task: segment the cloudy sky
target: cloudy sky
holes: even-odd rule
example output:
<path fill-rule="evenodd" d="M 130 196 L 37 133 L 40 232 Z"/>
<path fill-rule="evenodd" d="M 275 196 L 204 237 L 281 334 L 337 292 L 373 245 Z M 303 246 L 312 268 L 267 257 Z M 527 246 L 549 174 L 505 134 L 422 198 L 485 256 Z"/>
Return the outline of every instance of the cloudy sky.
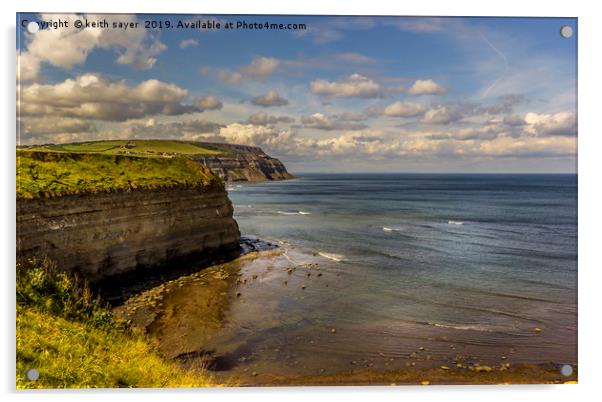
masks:
<path fill-rule="evenodd" d="M 559 33 L 561 25 L 576 27 L 576 19 L 486 18 L 247 16 L 41 15 L 20 14 L 21 20 L 70 21 L 70 28 L 44 29 L 32 35 L 22 28 L 18 36 L 18 140 L 22 145 L 120 138 L 161 138 L 254 144 L 282 160 L 292 172 L 322 171 L 327 172 L 574 172 L 576 168 L 576 35 L 566 40 Z M 169 20 L 174 27 L 178 22 L 219 21 L 223 29 L 145 29 L 73 28 L 74 20 L 122 21 Z M 224 30 L 223 23 L 239 21 L 306 24 L 306 30 Z"/>

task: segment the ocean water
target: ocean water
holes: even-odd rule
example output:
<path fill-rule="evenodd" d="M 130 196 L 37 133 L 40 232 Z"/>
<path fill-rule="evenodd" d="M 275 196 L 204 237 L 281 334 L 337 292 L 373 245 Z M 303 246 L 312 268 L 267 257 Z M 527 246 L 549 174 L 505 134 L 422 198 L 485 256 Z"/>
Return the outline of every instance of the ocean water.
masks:
<path fill-rule="evenodd" d="M 275 182 L 234 184 L 227 186 L 241 233 L 280 242 L 292 260 L 316 262 L 322 275 L 308 277 L 296 272 L 286 286 L 281 285 L 287 273 L 262 276 L 264 285 L 250 297 L 231 306 L 226 327 L 231 328 L 213 347 L 230 351 L 237 361 L 265 370 L 313 374 L 362 366 L 383 369 L 408 366 L 411 353 L 420 353 L 418 367 L 451 362 L 458 353 L 477 362 L 496 364 L 502 360 L 517 363 L 577 363 L 577 175 L 304 174 L 300 179 Z"/>

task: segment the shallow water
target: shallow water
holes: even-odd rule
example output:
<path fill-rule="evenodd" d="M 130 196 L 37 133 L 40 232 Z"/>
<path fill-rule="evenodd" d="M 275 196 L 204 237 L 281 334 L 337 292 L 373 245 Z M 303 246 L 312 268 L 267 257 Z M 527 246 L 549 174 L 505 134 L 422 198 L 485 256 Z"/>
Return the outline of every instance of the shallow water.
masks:
<path fill-rule="evenodd" d="M 195 321 L 202 327 L 208 322 L 193 304 L 204 297 L 194 290 L 201 282 L 187 279 L 164 295 L 159 316 L 164 318 L 167 310 L 187 312 L 177 319 L 156 319 L 150 333 L 173 333 L 190 340 L 179 345 L 178 354 L 203 349 L 219 362 L 212 367 L 220 376 L 249 376 L 249 372 L 294 375 L 345 372 L 362 366 L 378 370 L 431 367 L 461 362 L 486 364 L 515 363 L 576 363 L 577 267 L 576 175 L 305 175 L 300 180 L 246 184 L 229 189 L 241 233 L 281 242 L 282 252 L 248 259 L 226 269 L 234 277 L 220 293 L 223 298 L 219 324 L 195 336 Z M 204 340 L 195 343 L 190 337 Z"/>

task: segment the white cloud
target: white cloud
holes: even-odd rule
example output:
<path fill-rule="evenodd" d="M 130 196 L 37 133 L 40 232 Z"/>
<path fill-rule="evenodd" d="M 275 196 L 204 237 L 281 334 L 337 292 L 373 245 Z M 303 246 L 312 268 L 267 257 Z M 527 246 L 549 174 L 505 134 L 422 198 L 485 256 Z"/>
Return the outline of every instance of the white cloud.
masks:
<path fill-rule="evenodd" d="M 519 138 L 505 137 L 499 137 L 492 141 L 485 141 L 476 143 L 472 146 L 465 149 L 462 153 L 474 156 L 511 157 L 521 157 L 564 156 L 576 153 L 576 142 L 574 138 L 566 137 L 523 137 Z"/>
<path fill-rule="evenodd" d="M 18 109 L 19 116 L 56 116 L 96 120 L 115 121 L 121 121 L 155 115 L 177 115 L 202 111 L 197 106 L 187 105 L 183 103 L 188 94 L 187 90 L 172 84 L 152 79 L 144 81 L 135 86 L 130 86 L 123 80 L 112 80 L 96 74 L 86 74 L 55 84 L 32 84 L 21 88 Z"/>
<path fill-rule="evenodd" d="M 263 78 L 268 76 L 274 73 L 277 69 L 280 63 L 278 59 L 272 58 L 262 57 L 253 60 L 249 65 L 240 68 L 240 73 L 247 77 L 254 78 Z"/>
<path fill-rule="evenodd" d="M 213 96 L 207 96 L 196 100 L 194 104 L 196 106 L 202 111 L 207 110 L 218 110 L 222 109 L 223 105 L 223 104 L 217 97 Z"/>
<path fill-rule="evenodd" d="M 277 91 L 273 90 L 269 90 L 266 94 L 253 98 L 251 102 L 256 105 L 266 107 L 283 106 L 288 105 L 289 101 L 279 95 Z"/>
<path fill-rule="evenodd" d="M 384 115 L 394 117 L 413 117 L 421 115 L 425 113 L 428 108 L 424 105 L 419 103 L 405 102 L 399 102 L 399 101 L 391 104 L 386 107 L 383 112 Z"/>
<path fill-rule="evenodd" d="M 533 135 L 542 136 L 575 136 L 577 133 L 577 125 L 575 113 L 565 112 L 561 112 L 554 114 L 540 114 L 529 112 L 524 117 L 525 122 L 529 125 L 526 129 L 526 131 Z"/>
<path fill-rule="evenodd" d="M 180 48 L 185 49 L 189 47 L 194 47 L 198 46 L 199 42 L 195 39 L 184 39 L 186 40 L 182 40 L 179 45 Z"/>
<path fill-rule="evenodd" d="M 380 84 L 366 77 L 359 74 L 353 74 L 341 80 L 332 82 L 320 79 L 315 80 L 310 83 L 310 91 L 315 94 L 331 97 L 353 97 L 372 98 L 382 96 L 383 90 Z"/>
<path fill-rule="evenodd" d="M 247 80 L 254 80 L 263 79 L 275 73 L 280 65 L 280 60 L 273 58 L 261 57 L 255 59 L 248 65 L 241 67 L 236 71 L 220 70 L 217 71 L 217 78 L 229 84 L 235 84 L 244 79 Z"/>
<path fill-rule="evenodd" d="M 440 95 L 446 92 L 445 88 L 433 81 L 434 80 L 419 80 L 415 81 L 413 85 L 409 89 L 406 94 L 413 95 Z"/>
<path fill-rule="evenodd" d="M 285 153 L 294 152 L 296 145 L 295 136 L 297 134 L 290 130 L 280 130 L 272 126 L 261 126 L 249 124 L 233 123 L 220 129 L 219 136 L 223 141 L 228 143 L 258 146 L 264 148 L 265 151 L 273 151 Z"/>
<path fill-rule="evenodd" d="M 448 124 L 460 120 L 462 116 L 459 112 L 455 110 L 448 106 L 436 106 L 426 112 L 421 120 L 422 123 L 431 124 Z"/>
<path fill-rule="evenodd" d="M 26 47 L 20 50 L 18 78 L 22 80 L 33 80 L 37 78 L 42 64 L 46 63 L 64 69 L 70 69 L 85 62 L 90 53 L 97 48 L 112 50 L 118 54 L 116 62 L 120 64 L 126 64 L 138 69 L 151 69 L 157 60 L 156 56 L 167 48 L 151 31 L 143 29 L 119 30 L 100 28 L 94 28 L 78 29 L 73 27 L 75 20 L 85 18 L 92 20 L 103 18 L 110 22 L 117 21 L 137 21 L 133 15 L 90 15 L 78 16 L 74 14 L 59 15 L 52 14 L 40 16 L 44 20 L 61 19 L 69 22 L 70 28 L 40 30 L 35 34 L 26 34 Z"/>
<path fill-rule="evenodd" d="M 195 119 L 178 122 L 164 122 L 166 123 L 157 122 L 153 119 L 150 119 L 145 122 L 138 121 L 125 123 L 121 129 L 121 134 L 127 138 L 156 138 L 167 139 L 190 140 L 201 140 L 214 139 L 223 125 L 211 121 Z"/>
<path fill-rule="evenodd" d="M 270 115 L 262 111 L 260 111 L 250 116 L 247 122 L 250 124 L 263 126 L 268 125 L 280 123 L 290 123 L 294 122 L 294 118 L 286 116 L 276 116 Z"/>
<path fill-rule="evenodd" d="M 304 127 L 308 128 L 312 128 L 322 130 L 360 130 L 366 128 L 366 126 L 362 124 L 355 123 L 347 121 L 336 120 L 332 120 L 327 116 L 321 113 L 315 113 L 309 116 L 304 116 L 300 119 Z"/>
<path fill-rule="evenodd" d="M 242 77 L 241 73 L 236 72 L 232 72 L 221 70 L 217 72 L 217 78 L 229 84 L 235 84 L 241 81 Z"/>
<path fill-rule="evenodd" d="M 523 116 L 517 115 L 506 115 L 502 120 L 504 124 L 509 126 L 516 127 L 522 126 L 526 124 L 526 122 Z"/>
<path fill-rule="evenodd" d="M 364 112 L 352 112 L 346 111 L 336 116 L 336 118 L 342 121 L 354 121 L 356 122 L 363 121 L 367 120 L 370 116 L 368 113 Z"/>

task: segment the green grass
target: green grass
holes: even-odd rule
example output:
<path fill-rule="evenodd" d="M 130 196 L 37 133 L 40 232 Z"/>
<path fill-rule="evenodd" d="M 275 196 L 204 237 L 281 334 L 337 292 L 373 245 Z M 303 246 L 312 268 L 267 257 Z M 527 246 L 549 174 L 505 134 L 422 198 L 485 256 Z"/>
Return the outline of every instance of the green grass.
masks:
<path fill-rule="evenodd" d="M 207 148 L 200 143 L 183 141 L 167 140 L 109 140 L 107 141 L 99 141 L 78 143 L 62 144 L 55 144 L 31 147 L 28 149 L 37 150 L 50 150 L 58 152 L 70 152 L 101 153 L 113 155 L 128 155 L 147 156 L 158 155 L 163 153 L 183 155 L 212 155 L 224 153 L 221 151 Z"/>
<path fill-rule="evenodd" d="M 153 189 L 183 186 L 222 186 L 221 181 L 204 166 L 185 157 L 172 157 L 168 158 L 160 156 L 144 157 L 105 154 L 101 153 L 57 152 L 47 150 L 17 149 L 17 198 L 28 199 L 76 194 L 89 194 L 140 189 Z"/>
<path fill-rule="evenodd" d="M 106 306 L 98 299 L 93 298 L 87 287 L 68 275 L 57 271 L 48 261 L 31 260 L 24 264 L 17 264 L 17 340 L 16 384 L 18 388 L 152 387 L 194 387 L 215 385 L 199 370 L 185 370 L 161 357 L 143 334 L 130 328 L 128 323 L 115 320 Z M 37 381 L 29 381 L 24 377 L 27 369 L 37 369 L 40 375 Z"/>

